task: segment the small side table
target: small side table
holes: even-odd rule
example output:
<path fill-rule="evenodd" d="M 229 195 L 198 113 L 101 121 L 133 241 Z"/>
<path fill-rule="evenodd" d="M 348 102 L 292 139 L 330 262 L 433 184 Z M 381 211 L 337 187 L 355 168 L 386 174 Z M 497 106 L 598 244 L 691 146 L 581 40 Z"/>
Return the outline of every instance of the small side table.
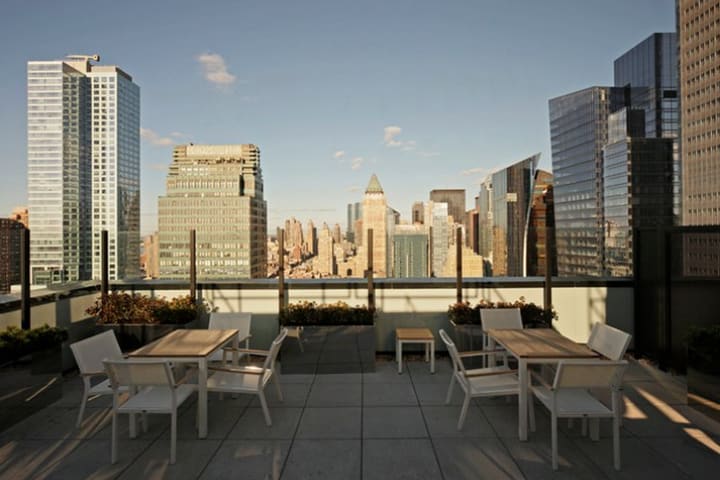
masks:
<path fill-rule="evenodd" d="M 396 358 L 398 365 L 398 373 L 402 374 L 402 348 L 403 344 L 425 344 L 425 361 L 430 361 L 430 367 L 431 373 L 435 374 L 435 340 L 431 331 L 427 328 L 396 328 Z"/>

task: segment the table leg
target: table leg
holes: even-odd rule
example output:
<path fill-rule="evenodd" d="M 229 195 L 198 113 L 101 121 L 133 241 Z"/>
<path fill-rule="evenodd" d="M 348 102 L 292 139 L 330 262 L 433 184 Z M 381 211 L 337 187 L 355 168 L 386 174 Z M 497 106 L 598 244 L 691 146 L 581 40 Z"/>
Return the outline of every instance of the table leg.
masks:
<path fill-rule="evenodd" d="M 519 358 L 518 361 L 519 397 L 519 410 L 518 414 L 519 436 L 520 441 L 527 441 L 528 433 L 528 427 L 527 423 L 528 417 L 528 369 L 527 362 L 524 358 Z"/>
<path fill-rule="evenodd" d="M 396 340 L 396 360 L 398 364 L 398 374 L 402 374 L 402 343 L 400 340 Z"/>
<path fill-rule="evenodd" d="M 428 342 L 425 342 L 425 362 L 429 362 L 429 346 L 430 346 Z"/>
<path fill-rule="evenodd" d="M 129 417 L 129 435 L 131 439 L 137 438 L 137 427 L 136 414 L 130 412 Z M 130 386 L 130 389 L 128 393 L 131 396 L 137 393 L 137 390 L 135 386 Z"/>
<path fill-rule="evenodd" d="M 207 437 L 207 428 L 208 424 L 207 419 L 207 376 L 208 372 L 207 367 L 207 358 L 201 358 L 198 362 L 198 438 L 202 439 Z"/>
<path fill-rule="evenodd" d="M 434 374 L 435 372 L 435 344 L 434 340 L 430 342 L 430 355 L 431 369 L 431 373 Z"/>

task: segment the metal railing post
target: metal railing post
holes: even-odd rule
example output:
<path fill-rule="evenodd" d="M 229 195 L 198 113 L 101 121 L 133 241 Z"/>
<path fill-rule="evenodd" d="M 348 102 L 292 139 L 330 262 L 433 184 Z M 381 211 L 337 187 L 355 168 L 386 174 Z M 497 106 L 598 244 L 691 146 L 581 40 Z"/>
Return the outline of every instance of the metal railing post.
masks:
<path fill-rule="evenodd" d="M 373 313 L 375 310 L 375 298 L 374 281 L 373 258 L 373 246 L 374 244 L 373 229 L 368 229 L 367 232 L 366 244 L 367 254 L 367 261 L 368 303 L 368 307 Z"/>
<path fill-rule="evenodd" d="M 189 242 L 190 256 L 190 296 L 192 301 L 195 302 L 197 301 L 197 280 L 196 257 L 196 230 L 193 228 L 190 232 Z"/>
<path fill-rule="evenodd" d="M 462 266 L 462 247 L 461 243 L 462 235 L 461 227 L 457 227 L 456 232 L 456 301 L 459 303 L 463 301 L 462 284 L 463 279 Z"/>
<path fill-rule="evenodd" d="M 278 227 L 277 231 L 278 241 L 278 309 L 279 312 L 285 308 L 286 304 L 285 286 L 284 263 L 284 229 Z"/>
<path fill-rule="evenodd" d="M 109 270 L 108 239 L 108 230 L 102 230 L 101 233 L 101 301 L 103 309 L 107 305 L 109 285 Z"/>
<path fill-rule="evenodd" d="M 26 330 L 31 328 L 30 293 L 30 229 L 23 228 L 21 232 L 20 269 L 21 299 L 21 329 Z"/>

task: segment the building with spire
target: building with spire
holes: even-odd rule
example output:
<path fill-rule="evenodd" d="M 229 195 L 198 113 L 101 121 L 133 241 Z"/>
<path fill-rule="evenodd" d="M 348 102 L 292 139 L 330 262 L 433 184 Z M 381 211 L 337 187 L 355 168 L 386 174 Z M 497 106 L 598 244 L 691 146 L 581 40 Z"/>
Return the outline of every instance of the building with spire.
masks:
<path fill-rule="evenodd" d="M 367 236 L 369 229 L 373 230 L 373 269 L 375 277 L 386 277 L 388 271 L 387 264 L 388 256 L 387 252 L 388 238 L 387 232 L 388 224 L 388 214 L 387 201 L 384 192 L 376 175 L 373 174 L 367 187 L 365 193 L 362 203 L 362 231 L 361 268 L 367 269 Z"/>

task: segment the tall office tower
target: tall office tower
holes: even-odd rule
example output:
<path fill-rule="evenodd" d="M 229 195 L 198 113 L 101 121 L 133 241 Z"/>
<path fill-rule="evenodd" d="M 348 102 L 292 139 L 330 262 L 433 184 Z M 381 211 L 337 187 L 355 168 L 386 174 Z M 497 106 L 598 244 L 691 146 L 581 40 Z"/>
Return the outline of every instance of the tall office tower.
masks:
<path fill-rule="evenodd" d="M 424 206 L 423 202 L 413 202 L 411 209 L 411 224 L 423 224 L 424 218 Z"/>
<path fill-rule="evenodd" d="M 553 174 L 542 170 L 536 170 L 528 226 L 526 255 L 527 259 L 527 276 L 544 276 L 548 259 L 551 259 L 551 275 L 557 275 L 557 265 L 555 249 L 553 193 Z"/>
<path fill-rule="evenodd" d="M 61 61 L 28 61 L 28 189 L 31 235 L 31 267 L 33 284 L 42 284 L 100 278 L 101 269 L 100 260 L 101 230 L 107 230 L 109 242 L 109 268 L 111 280 L 139 275 L 140 157 L 139 88 L 128 74 L 117 67 L 92 64 L 99 56 L 70 56 Z"/>
<path fill-rule="evenodd" d="M 448 204 L 444 202 L 435 202 L 431 201 L 426 204 L 424 219 L 425 226 L 431 228 L 430 241 L 430 264 L 431 268 L 430 275 L 434 277 L 442 276 L 448 253 L 450 229 L 448 211 Z"/>
<path fill-rule="evenodd" d="M 9 293 L 11 285 L 20 283 L 20 263 L 21 233 L 26 227 L 18 221 L 12 219 L 0 218 L 0 293 Z"/>
<path fill-rule="evenodd" d="M 263 188 L 259 147 L 250 144 L 224 145 L 189 145 L 175 147 L 166 183 L 167 193 L 158 199 L 160 250 L 160 273 L 162 278 L 177 279 L 188 279 L 190 267 L 189 236 L 192 229 L 196 230 L 196 257 L 198 278 L 207 279 L 265 278 L 267 266 L 267 205 L 263 197 Z"/>
<path fill-rule="evenodd" d="M 466 193 L 464 189 L 435 189 L 430 192 L 429 200 L 438 203 L 447 203 L 448 207 L 448 215 L 453 217 L 453 223 L 463 224 L 465 219 L 466 203 Z"/>
<path fill-rule="evenodd" d="M 393 261 L 392 276 L 398 278 L 411 278 L 428 277 L 428 235 L 424 226 L 417 224 L 412 225 L 397 225 L 395 229 L 395 233 L 392 240 L 393 256 Z"/>
<path fill-rule="evenodd" d="M 307 225 L 306 242 L 306 250 L 309 255 L 313 256 L 317 254 L 317 230 L 312 220 L 309 220 Z"/>
<path fill-rule="evenodd" d="M 291 219 L 286 220 L 285 225 L 285 234 L 284 247 L 287 251 L 291 251 L 295 247 L 297 246 L 301 248 L 303 247 L 303 237 L 302 226 L 301 222 L 292 217 Z"/>
<path fill-rule="evenodd" d="M 362 204 L 362 245 L 361 266 L 364 271 L 367 267 L 367 255 L 368 255 L 366 238 L 369 229 L 373 229 L 373 270 L 376 277 L 387 277 L 388 239 L 387 231 L 388 227 L 388 208 L 386 198 L 377 176 L 373 174 L 366 189 Z"/>
<path fill-rule="evenodd" d="M 607 142 L 608 115 L 625 106 L 625 89 L 616 87 L 599 87 L 595 86 L 551 99 L 549 103 L 552 161 L 554 180 L 554 196 L 558 274 L 562 276 L 602 276 L 603 229 L 602 222 L 602 149 Z"/>
<path fill-rule="evenodd" d="M 526 276 L 526 256 L 527 234 L 535 173 L 540 155 L 539 153 L 492 174 L 492 209 L 493 213 L 492 230 L 492 276 Z"/>
<path fill-rule="evenodd" d="M 679 84 L 678 80 L 677 33 L 654 33 L 614 61 L 614 82 L 616 87 L 630 88 L 630 102 L 632 109 L 644 109 L 644 131 L 632 137 L 665 138 L 673 138 L 673 151 L 672 192 L 674 223 L 679 225 L 681 217 L 681 168 L 678 143 L 679 137 Z"/>
<path fill-rule="evenodd" d="M 25 228 L 29 228 L 29 212 L 27 207 L 18 206 L 14 208 L 12 212 L 9 216 L 10 219 L 20 222 Z"/>
<path fill-rule="evenodd" d="M 152 279 L 159 278 L 160 274 L 159 263 L 159 236 L 158 232 L 154 232 L 153 234 L 143 237 L 143 252 L 141 255 L 141 270 L 144 270 L 145 278 Z"/>
<path fill-rule="evenodd" d="M 335 275 L 334 243 L 334 239 L 331 232 L 326 223 L 324 223 L 322 228 L 319 233 L 318 238 L 318 252 L 314 264 L 314 270 L 324 276 Z"/>
<path fill-rule="evenodd" d="M 355 226 L 356 222 L 360 219 L 362 215 L 361 210 L 361 202 L 356 202 L 347 205 L 347 224 L 346 237 L 349 242 L 356 242 L 357 238 L 355 232 Z"/>
<path fill-rule="evenodd" d="M 604 225 L 604 276 L 629 277 L 633 275 L 633 261 L 634 255 L 633 228 L 672 227 L 674 216 L 674 176 L 673 138 L 644 138 L 646 111 L 623 108 L 609 116 L 608 144 L 604 149 L 603 185 Z"/>
<path fill-rule="evenodd" d="M 342 232 L 339 223 L 336 223 L 333 228 L 332 232 L 332 236 L 334 241 L 336 244 L 340 244 L 342 241 Z"/>
<path fill-rule="evenodd" d="M 466 212 L 465 222 L 466 228 L 466 246 L 474 253 L 479 253 L 479 210 L 475 208 Z"/>
<path fill-rule="evenodd" d="M 492 261 L 492 227 L 493 223 L 492 180 L 492 174 L 481 183 L 479 194 L 477 198 L 478 220 L 478 253 L 483 256 L 488 265 L 484 275 L 491 276 L 490 265 Z"/>
<path fill-rule="evenodd" d="M 720 225 L 720 64 L 718 30 L 720 26 L 720 8 L 715 1 L 679 0 L 677 4 L 680 77 L 682 188 L 682 221 L 684 225 Z"/>

